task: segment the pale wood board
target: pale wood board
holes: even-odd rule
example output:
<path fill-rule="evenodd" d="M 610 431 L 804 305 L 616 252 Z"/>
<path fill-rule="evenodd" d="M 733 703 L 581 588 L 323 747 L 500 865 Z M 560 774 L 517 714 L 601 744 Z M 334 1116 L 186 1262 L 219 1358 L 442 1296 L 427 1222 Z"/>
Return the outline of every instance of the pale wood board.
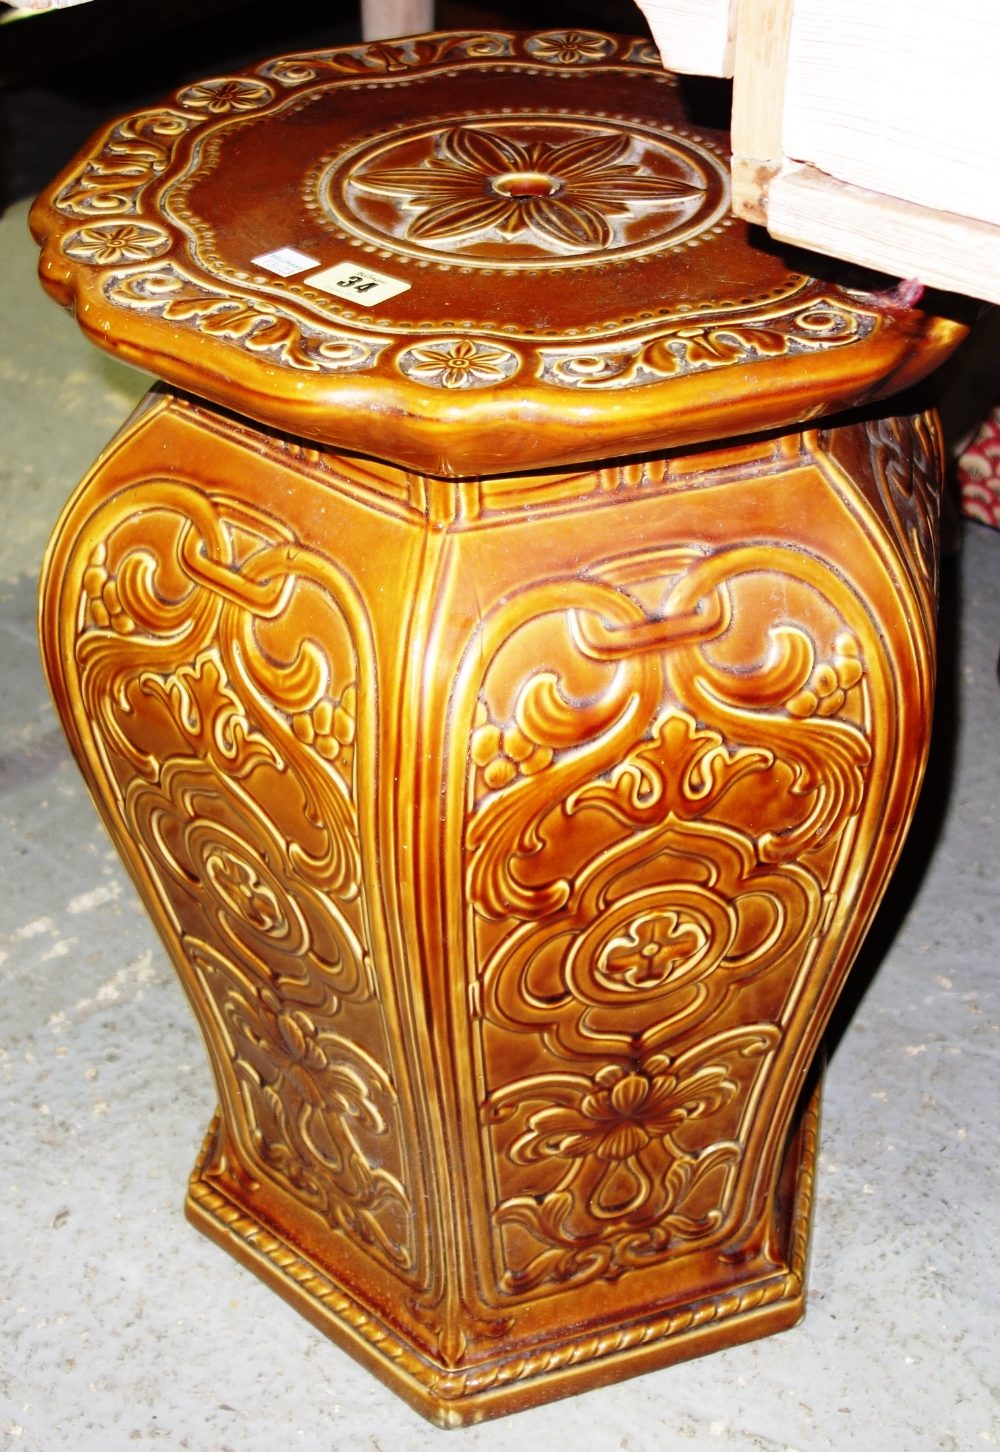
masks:
<path fill-rule="evenodd" d="M 427 32 L 434 28 L 434 0 L 361 0 L 362 31 L 364 39 L 369 41 Z"/>
<path fill-rule="evenodd" d="M 1000 224 L 1000 128 L 997 123 L 996 91 L 1000 62 L 1000 6 L 989 0 L 879 0 L 839 0 L 835 8 L 826 0 L 794 0 L 783 94 L 782 149 L 788 160 L 806 163 L 841 180 L 925 206 Z M 751 90 L 781 105 L 776 71 L 757 71 L 751 75 Z"/>
<path fill-rule="evenodd" d="M 733 75 L 735 14 L 739 0 L 637 0 L 638 7 L 645 16 L 665 67 L 678 73 L 718 76 Z"/>
<path fill-rule="evenodd" d="M 928 285 L 1000 303 L 1000 227 L 848 185 L 802 165 L 789 165 L 771 182 L 767 200 L 768 230 L 774 237 L 904 278 L 915 278 Z"/>
<path fill-rule="evenodd" d="M 769 176 L 779 169 L 783 157 L 782 134 L 783 98 L 793 0 L 739 0 L 736 32 L 732 119 L 733 172 L 733 203 L 735 212 L 757 222 L 765 219 L 760 203 Z"/>

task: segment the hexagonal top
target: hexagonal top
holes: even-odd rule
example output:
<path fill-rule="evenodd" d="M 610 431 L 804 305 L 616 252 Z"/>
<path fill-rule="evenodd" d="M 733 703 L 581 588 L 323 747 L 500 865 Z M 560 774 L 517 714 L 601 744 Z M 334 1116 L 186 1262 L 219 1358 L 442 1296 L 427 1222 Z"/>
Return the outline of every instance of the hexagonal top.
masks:
<path fill-rule="evenodd" d="M 789 425 L 896 390 L 927 372 L 963 335 L 959 325 L 800 273 L 729 215 L 726 138 L 688 124 L 675 83 L 648 42 L 591 32 L 506 33 L 469 31 L 281 57 L 236 75 L 205 80 L 104 129 L 35 204 L 31 228 L 43 244 L 42 281 L 99 345 L 185 389 L 274 427 L 437 475 L 495 474 L 619 456 Z"/>

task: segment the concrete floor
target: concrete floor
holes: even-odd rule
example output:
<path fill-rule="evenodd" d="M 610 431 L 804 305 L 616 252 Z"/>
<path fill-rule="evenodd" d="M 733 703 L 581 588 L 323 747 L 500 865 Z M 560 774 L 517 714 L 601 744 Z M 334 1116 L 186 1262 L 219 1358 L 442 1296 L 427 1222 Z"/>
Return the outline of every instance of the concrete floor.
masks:
<path fill-rule="evenodd" d="M 435 1432 L 182 1218 L 184 1183 L 215 1102 L 199 1039 L 176 982 L 97 821 L 58 731 L 38 665 L 34 632 L 35 580 L 45 540 L 67 492 L 146 386 L 141 377 L 96 354 L 36 288 L 22 202 L 0 219 L 2 521 L 0 533 L 0 873 L 0 1071 L 4 1100 L 0 1134 L 0 1445 L 23 1452 L 121 1452 L 137 1444 L 204 1452 L 430 1449 L 447 1443 L 474 1452 L 527 1452 L 558 1445 L 585 1452 L 741 1449 L 954 1452 L 1000 1444 L 1000 1237 L 1000 1004 L 1000 760 L 996 656 L 1000 635 L 1000 533 L 968 525 L 961 555 L 946 568 L 939 717 L 927 789 L 906 856 L 855 974 L 831 1039 L 807 1318 L 784 1335 L 462 1433 Z"/>

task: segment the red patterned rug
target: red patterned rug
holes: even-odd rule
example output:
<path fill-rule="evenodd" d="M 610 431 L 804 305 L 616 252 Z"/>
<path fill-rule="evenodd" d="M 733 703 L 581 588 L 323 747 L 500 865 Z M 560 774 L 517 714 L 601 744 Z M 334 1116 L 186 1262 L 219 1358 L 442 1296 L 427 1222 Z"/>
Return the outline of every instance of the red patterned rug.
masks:
<path fill-rule="evenodd" d="M 1000 529 L 1000 403 L 990 412 L 969 445 L 964 449 L 957 462 L 957 473 L 962 513 L 966 516 Z"/>

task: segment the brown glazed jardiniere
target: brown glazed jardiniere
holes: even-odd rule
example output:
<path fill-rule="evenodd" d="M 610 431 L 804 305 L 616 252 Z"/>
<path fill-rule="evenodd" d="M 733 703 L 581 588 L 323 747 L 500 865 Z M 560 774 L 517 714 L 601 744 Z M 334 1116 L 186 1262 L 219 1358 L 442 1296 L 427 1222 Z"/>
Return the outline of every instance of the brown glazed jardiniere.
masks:
<path fill-rule="evenodd" d="M 649 43 L 592 32 L 463 32 L 286 57 L 186 88 L 104 130 L 35 205 L 44 283 L 98 344 L 162 378 L 69 503 L 47 555 L 41 629 L 52 692 L 83 772 L 184 984 L 205 1037 L 221 1104 L 189 1188 L 190 1217 L 417 1407 L 444 1426 L 472 1422 L 786 1327 L 800 1317 L 818 1114 L 809 1072 L 829 1014 L 893 868 L 924 770 L 932 695 L 939 443 L 934 417 L 870 406 L 925 375 L 960 339 L 956 324 L 797 272 L 729 215 L 726 138 L 692 125 Z"/>

